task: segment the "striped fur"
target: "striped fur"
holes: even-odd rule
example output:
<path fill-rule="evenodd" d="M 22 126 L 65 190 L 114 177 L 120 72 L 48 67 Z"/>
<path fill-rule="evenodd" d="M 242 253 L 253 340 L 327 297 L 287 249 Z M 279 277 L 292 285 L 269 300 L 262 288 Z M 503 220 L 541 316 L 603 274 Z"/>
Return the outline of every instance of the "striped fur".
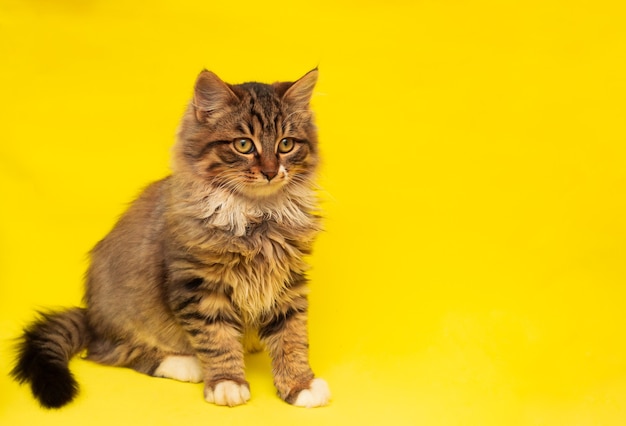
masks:
<path fill-rule="evenodd" d="M 12 375 L 21 382 L 30 382 L 34 393 L 43 406 L 53 408 L 69 402 L 76 395 L 77 386 L 67 367 L 70 357 L 86 348 L 88 358 L 101 364 L 133 368 L 142 373 L 188 381 L 205 381 L 205 400 L 222 405 L 239 405 L 251 398 L 244 370 L 244 352 L 267 348 L 272 358 L 274 381 L 280 397 L 291 404 L 305 406 L 326 405 L 329 391 L 322 379 L 315 379 L 308 362 L 306 264 L 302 258 L 311 252 L 313 240 L 320 229 L 313 183 L 318 162 L 316 131 L 308 104 L 317 76 L 316 69 L 294 83 L 228 85 L 206 70 L 197 79 L 193 100 L 183 118 L 173 156 L 172 175 L 147 187 L 104 239 L 92 251 L 85 298 L 86 308 L 45 315 L 26 331 L 19 348 L 19 359 Z M 236 141 L 251 149 L 245 152 L 237 149 Z"/>
<path fill-rule="evenodd" d="M 39 318 L 26 329 L 18 347 L 20 356 L 17 363 L 10 374 L 20 383 L 30 382 L 33 394 L 45 408 L 57 408 L 63 405 L 77 394 L 78 385 L 68 367 L 69 360 L 87 346 L 90 335 L 86 327 L 85 309 L 75 308 L 60 312 L 41 313 Z"/>

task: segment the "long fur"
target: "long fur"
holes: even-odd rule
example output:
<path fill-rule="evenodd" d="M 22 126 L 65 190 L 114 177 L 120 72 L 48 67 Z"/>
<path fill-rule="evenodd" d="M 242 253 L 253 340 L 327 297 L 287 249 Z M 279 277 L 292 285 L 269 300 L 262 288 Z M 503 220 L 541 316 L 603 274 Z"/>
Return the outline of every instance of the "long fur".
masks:
<path fill-rule="evenodd" d="M 89 335 L 85 326 L 85 313 L 83 309 L 76 308 L 65 311 L 41 313 L 38 319 L 25 329 L 24 334 L 18 345 L 18 361 L 10 373 L 19 383 L 30 382 L 33 395 L 40 401 L 41 405 L 47 408 L 57 408 L 63 406 L 74 398 L 78 391 L 78 385 L 68 367 L 69 360 L 86 347 Z"/>
<path fill-rule="evenodd" d="M 57 408 L 71 401 L 79 389 L 67 365 L 75 354 L 87 348 L 87 358 L 103 364 L 132 368 L 145 374 L 192 380 L 200 377 L 205 383 L 205 399 L 218 404 L 236 405 L 246 402 L 250 395 L 243 367 L 243 350 L 266 347 L 272 357 L 274 380 L 280 397 L 291 404 L 311 406 L 326 404 L 329 394 L 324 382 L 315 378 L 309 366 L 306 321 L 308 306 L 305 256 L 311 252 L 313 240 L 320 229 L 314 186 L 315 173 L 318 163 L 316 131 L 308 105 L 317 76 L 316 69 L 294 83 L 228 85 L 208 71 L 201 73 L 195 85 L 194 98 L 182 120 L 173 154 L 172 175 L 148 186 L 105 238 L 93 248 L 86 283 L 85 307 L 44 315 L 26 329 L 18 348 L 18 360 L 12 374 L 20 382 L 29 382 L 34 395 L 45 408 Z M 234 142 L 238 137 L 253 141 L 254 153 L 237 152 Z M 295 142 L 290 152 L 277 152 L 278 142 L 284 138 Z"/>

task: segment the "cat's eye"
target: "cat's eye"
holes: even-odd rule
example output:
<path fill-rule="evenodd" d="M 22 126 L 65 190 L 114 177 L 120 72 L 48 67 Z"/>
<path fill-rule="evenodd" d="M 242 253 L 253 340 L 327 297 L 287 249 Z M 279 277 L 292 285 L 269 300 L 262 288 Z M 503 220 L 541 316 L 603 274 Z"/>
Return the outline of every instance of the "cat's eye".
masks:
<path fill-rule="evenodd" d="M 255 148 L 255 146 L 252 140 L 248 138 L 239 138 L 234 140 L 233 145 L 235 149 L 236 150 L 240 153 L 245 154 L 249 154 L 253 152 Z"/>
<path fill-rule="evenodd" d="M 281 153 L 287 153 L 293 150 L 295 143 L 294 139 L 290 138 L 284 138 L 279 142 L 278 147 L 278 152 Z"/>

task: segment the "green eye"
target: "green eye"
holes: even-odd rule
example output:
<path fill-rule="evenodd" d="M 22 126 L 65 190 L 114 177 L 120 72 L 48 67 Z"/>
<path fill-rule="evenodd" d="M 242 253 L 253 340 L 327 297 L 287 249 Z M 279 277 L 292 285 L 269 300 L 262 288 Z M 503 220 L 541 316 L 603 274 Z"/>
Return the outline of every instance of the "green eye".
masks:
<path fill-rule="evenodd" d="M 248 138 L 239 138 L 235 140 L 234 139 L 233 145 L 236 151 L 243 154 L 249 154 L 253 152 L 255 148 L 254 144 L 252 140 Z"/>
<path fill-rule="evenodd" d="M 284 138 L 279 142 L 278 147 L 278 153 L 287 153 L 294 149 L 295 144 L 294 140 L 291 138 Z"/>

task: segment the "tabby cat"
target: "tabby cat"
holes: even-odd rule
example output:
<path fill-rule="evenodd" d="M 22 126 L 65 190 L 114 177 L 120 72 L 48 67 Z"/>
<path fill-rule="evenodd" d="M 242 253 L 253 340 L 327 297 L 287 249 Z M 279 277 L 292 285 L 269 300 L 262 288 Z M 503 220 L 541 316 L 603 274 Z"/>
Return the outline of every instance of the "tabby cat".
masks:
<path fill-rule="evenodd" d="M 292 405 L 310 407 L 326 405 L 331 397 L 325 380 L 315 378 L 308 361 L 306 255 L 311 252 L 312 243 L 321 226 L 313 187 L 318 158 L 317 134 L 309 104 L 319 71 L 314 69 L 296 82 L 227 84 L 210 71 L 203 71 L 196 81 L 193 100 L 184 114 L 173 153 L 171 175 L 148 186 L 101 242 L 91 251 L 91 264 L 86 276 L 85 306 L 43 314 L 26 329 L 18 345 L 18 358 L 11 375 L 18 381 L 30 383 L 33 394 L 45 408 L 58 408 L 72 401 L 79 388 L 68 366 L 70 358 L 86 349 L 86 358 L 105 365 L 128 367 L 148 375 L 204 383 L 204 399 L 219 405 L 234 406 L 248 402 L 251 394 L 244 373 L 244 352 L 266 348 L 271 356 L 274 381 L 279 397 Z"/>

